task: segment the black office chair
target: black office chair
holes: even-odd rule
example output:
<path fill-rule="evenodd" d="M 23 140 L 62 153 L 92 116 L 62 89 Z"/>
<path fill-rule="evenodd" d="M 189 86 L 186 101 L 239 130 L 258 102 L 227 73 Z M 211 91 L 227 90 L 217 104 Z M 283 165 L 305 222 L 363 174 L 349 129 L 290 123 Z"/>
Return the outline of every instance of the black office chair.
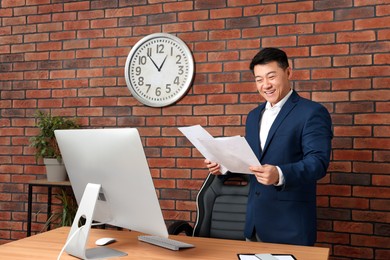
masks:
<path fill-rule="evenodd" d="M 215 175 L 209 174 L 198 194 L 197 199 L 197 220 L 193 229 L 186 221 L 177 221 L 168 227 L 168 232 L 176 235 L 183 232 L 189 236 L 206 237 L 230 239 L 241 240 L 245 240 L 244 234 L 244 230 L 246 211 L 246 207 L 249 188 L 249 176 L 245 174 L 235 174 L 231 173 L 226 175 Z"/>

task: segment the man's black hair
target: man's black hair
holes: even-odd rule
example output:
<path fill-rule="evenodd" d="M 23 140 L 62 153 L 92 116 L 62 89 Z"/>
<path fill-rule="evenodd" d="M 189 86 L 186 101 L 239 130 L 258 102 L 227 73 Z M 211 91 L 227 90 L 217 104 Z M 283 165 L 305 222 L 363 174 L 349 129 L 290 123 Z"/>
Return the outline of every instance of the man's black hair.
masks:
<path fill-rule="evenodd" d="M 277 48 L 264 48 L 256 54 L 252 60 L 249 67 L 252 72 L 254 71 L 254 67 L 257 65 L 261 65 L 268 64 L 268 63 L 276 61 L 279 67 L 283 69 L 285 69 L 289 67 L 288 57 L 287 56 L 285 52 Z"/>

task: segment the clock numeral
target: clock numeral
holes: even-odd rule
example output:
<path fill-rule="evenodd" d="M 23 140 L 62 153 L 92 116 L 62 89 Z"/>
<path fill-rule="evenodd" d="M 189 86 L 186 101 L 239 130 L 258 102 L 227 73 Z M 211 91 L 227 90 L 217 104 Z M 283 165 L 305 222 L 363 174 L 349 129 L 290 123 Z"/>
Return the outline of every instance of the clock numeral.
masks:
<path fill-rule="evenodd" d="M 136 70 L 136 75 L 139 76 L 140 75 L 142 71 L 141 67 L 137 66 L 139 67 L 136 67 L 135 72 Z"/>
<path fill-rule="evenodd" d="M 155 95 L 158 96 L 162 95 L 161 94 L 161 87 L 157 87 L 155 91 Z"/>
<path fill-rule="evenodd" d="M 147 57 L 145 56 L 140 56 L 139 61 L 139 65 L 145 65 L 147 61 Z"/>
<path fill-rule="evenodd" d="M 151 87 L 151 84 L 146 84 L 147 89 L 146 93 L 148 93 Z"/>
<path fill-rule="evenodd" d="M 181 75 L 184 73 L 184 69 L 183 71 L 184 66 L 180 65 L 178 70 L 178 74 Z"/>
<path fill-rule="evenodd" d="M 179 77 L 177 76 L 174 81 L 174 84 L 179 85 L 180 83 Z"/>
<path fill-rule="evenodd" d="M 181 55 L 176 55 L 176 64 L 181 64 L 182 55 L 181 57 Z"/>
<path fill-rule="evenodd" d="M 139 86 L 143 86 L 144 84 L 144 77 L 139 77 L 138 80 L 138 84 Z"/>
<path fill-rule="evenodd" d="M 172 46 L 171 49 L 170 56 L 173 56 L 173 50 L 174 50 Z"/>
<path fill-rule="evenodd" d="M 171 84 L 166 84 L 166 93 L 170 93 L 171 91 L 171 86 L 170 88 Z"/>
<path fill-rule="evenodd" d="M 147 56 L 149 56 L 149 58 L 152 54 L 152 48 L 150 47 L 148 48 L 147 49 Z"/>
<path fill-rule="evenodd" d="M 156 53 L 160 54 L 158 53 L 164 53 L 164 45 L 162 44 L 157 44 L 156 48 L 157 46 Z"/>

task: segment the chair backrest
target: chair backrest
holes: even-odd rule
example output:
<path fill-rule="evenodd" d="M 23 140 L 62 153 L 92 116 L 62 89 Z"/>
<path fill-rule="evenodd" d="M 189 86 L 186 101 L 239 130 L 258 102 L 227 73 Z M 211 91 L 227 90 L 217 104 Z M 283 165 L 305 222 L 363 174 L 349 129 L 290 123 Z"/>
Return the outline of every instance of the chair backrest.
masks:
<path fill-rule="evenodd" d="M 245 240 L 244 234 L 247 200 L 249 189 L 249 176 L 245 174 L 235 174 L 231 173 L 226 175 L 215 175 L 209 174 L 198 194 L 196 201 L 197 205 L 197 220 L 194 229 L 193 236 L 231 239 L 240 240 Z"/>

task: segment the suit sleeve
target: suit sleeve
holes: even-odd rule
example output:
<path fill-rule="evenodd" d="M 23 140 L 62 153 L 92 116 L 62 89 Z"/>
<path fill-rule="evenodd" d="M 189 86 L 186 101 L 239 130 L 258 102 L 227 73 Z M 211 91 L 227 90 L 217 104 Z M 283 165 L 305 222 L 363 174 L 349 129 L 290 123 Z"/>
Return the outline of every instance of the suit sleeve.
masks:
<path fill-rule="evenodd" d="M 301 135 L 302 154 L 302 160 L 292 163 L 282 165 L 278 165 L 283 172 L 285 179 L 285 183 L 282 189 L 288 189 L 315 182 L 325 176 L 326 174 L 330 159 L 331 149 L 331 141 L 333 136 L 331 128 L 331 119 L 328 111 L 322 106 L 318 106 L 318 108 L 313 110 L 308 117 L 303 127 Z"/>

